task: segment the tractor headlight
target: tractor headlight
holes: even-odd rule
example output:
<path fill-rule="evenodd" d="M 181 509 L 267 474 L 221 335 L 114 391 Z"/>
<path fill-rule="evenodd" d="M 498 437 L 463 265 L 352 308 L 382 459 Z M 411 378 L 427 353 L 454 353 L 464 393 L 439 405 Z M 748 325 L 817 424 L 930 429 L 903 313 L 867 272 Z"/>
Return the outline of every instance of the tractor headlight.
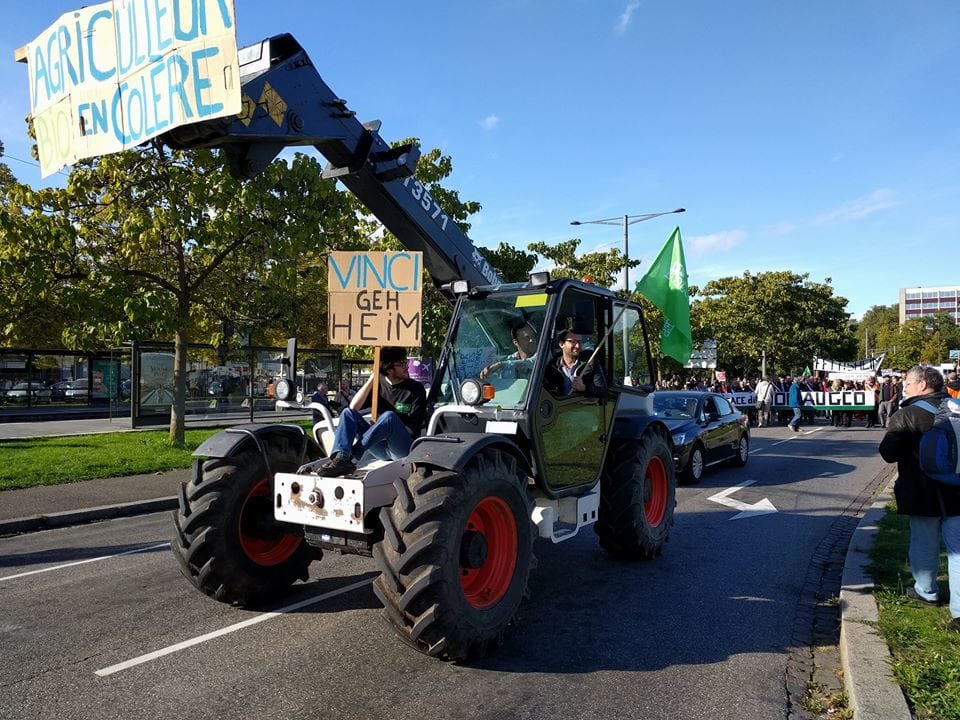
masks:
<path fill-rule="evenodd" d="M 274 391 L 276 399 L 286 401 L 290 399 L 294 393 L 294 387 L 291 380 L 285 378 L 277 381 L 275 385 Z"/>
<path fill-rule="evenodd" d="M 461 385 L 461 398 L 464 403 L 468 405 L 477 405 L 483 400 L 482 391 L 482 386 L 479 380 L 471 378 L 464 381 Z"/>
<path fill-rule="evenodd" d="M 686 437 L 685 433 L 677 433 L 672 436 L 673 442 L 675 446 L 679 447 L 685 444 Z"/>

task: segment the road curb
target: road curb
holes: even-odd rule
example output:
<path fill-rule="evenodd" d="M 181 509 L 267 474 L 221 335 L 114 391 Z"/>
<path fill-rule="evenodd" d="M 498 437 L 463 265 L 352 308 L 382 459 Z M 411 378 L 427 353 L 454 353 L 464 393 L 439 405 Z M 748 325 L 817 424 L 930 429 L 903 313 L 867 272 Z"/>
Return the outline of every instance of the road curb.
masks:
<path fill-rule="evenodd" d="M 840 593 L 841 619 L 840 652 L 849 704 L 858 720 L 911 720 L 911 714 L 901 688 L 893 676 L 889 649 L 886 642 L 876 628 L 879 618 L 877 606 L 873 594 L 874 584 L 866 569 L 870 562 L 869 554 L 878 531 L 878 523 L 886 511 L 886 507 L 892 500 L 888 489 L 881 494 L 862 518 L 852 537 L 845 560 Z"/>
<path fill-rule="evenodd" d="M 176 497 L 158 498 L 105 506 L 4 520 L 0 520 L 0 535 L 14 535 L 48 529 L 59 528 L 102 520 L 133 516 L 175 509 L 179 503 Z"/>

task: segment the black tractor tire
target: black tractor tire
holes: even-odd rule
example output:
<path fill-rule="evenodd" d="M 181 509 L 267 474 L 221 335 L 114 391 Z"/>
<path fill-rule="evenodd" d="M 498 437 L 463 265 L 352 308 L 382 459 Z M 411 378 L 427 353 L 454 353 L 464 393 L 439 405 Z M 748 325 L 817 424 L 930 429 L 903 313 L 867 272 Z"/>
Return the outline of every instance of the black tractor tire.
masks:
<path fill-rule="evenodd" d="M 706 464 L 705 450 L 703 446 L 700 442 L 696 442 L 690 453 L 687 464 L 680 474 L 678 479 L 681 484 L 688 485 L 693 485 L 699 483 L 702 478 Z"/>
<path fill-rule="evenodd" d="M 396 481 L 397 497 L 392 505 L 380 510 L 385 538 L 374 546 L 373 555 L 381 573 L 374 583 L 373 590 L 384 606 L 383 616 L 403 640 L 425 654 L 445 660 L 462 661 L 483 656 L 490 648 L 498 646 L 527 594 L 528 576 L 534 563 L 533 548 L 535 529 L 531 519 L 532 501 L 527 491 L 527 480 L 511 454 L 488 448 L 470 460 L 461 472 L 418 465 L 407 479 Z"/>
<path fill-rule="evenodd" d="M 283 594 L 297 579 L 308 580 L 308 567 L 318 554 L 305 542 L 301 528 L 276 522 L 273 515 L 273 484 L 260 453 L 255 449 L 234 456 L 203 460 L 199 482 L 195 479 L 181 485 L 179 492 L 179 508 L 173 512 L 175 531 L 171 546 L 182 573 L 199 590 L 218 601 L 243 606 L 254 606 Z M 298 464 L 297 454 L 283 439 L 271 439 L 268 449 L 270 467 L 273 472 L 296 471 Z"/>
<path fill-rule="evenodd" d="M 622 444 L 613 450 L 613 457 L 608 459 L 601 480 L 601 494 L 598 520 L 594 527 L 602 547 L 614 558 L 629 560 L 646 560 L 661 554 L 663 546 L 668 540 L 676 503 L 676 476 L 670 441 L 663 432 L 651 430 L 644 433 L 638 442 Z"/>
<path fill-rule="evenodd" d="M 741 433 L 738 443 L 736 453 L 730 460 L 731 465 L 738 467 L 742 467 L 747 464 L 749 457 L 749 433 L 745 431 Z"/>

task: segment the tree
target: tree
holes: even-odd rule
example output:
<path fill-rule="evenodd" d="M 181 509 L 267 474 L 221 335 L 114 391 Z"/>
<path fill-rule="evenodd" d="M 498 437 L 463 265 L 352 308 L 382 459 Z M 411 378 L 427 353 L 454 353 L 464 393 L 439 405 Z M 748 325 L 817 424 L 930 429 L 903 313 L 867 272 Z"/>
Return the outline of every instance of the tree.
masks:
<path fill-rule="evenodd" d="M 639 266 L 640 260 L 626 260 L 622 253 L 616 247 L 607 252 L 597 251 L 578 255 L 577 250 L 581 242 L 578 237 L 552 245 L 542 242 L 536 242 L 529 245 L 528 249 L 553 263 L 553 267 L 550 271 L 552 278 L 563 278 L 586 279 L 601 287 L 611 288 L 625 266 L 632 268 Z"/>
<path fill-rule="evenodd" d="M 878 351 L 889 351 L 894 348 L 899 330 L 899 310 L 897 304 L 886 306 L 873 306 L 864 315 L 855 330 L 858 346 L 858 356 L 863 359 L 869 355 L 876 355 Z"/>
<path fill-rule="evenodd" d="M 256 178 L 242 184 L 229 176 L 222 162 L 210 151 L 168 152 L 156 142 L 143 150 L 113 154 L 75 166 L 66 187 L 32 191 L 21 186 L 12 190 L 18 205 L 3 210 L 3 253 L 17 247 L 23 268 L 29 270 L 17 302 L 21 307 L 30 296 L 40 296 L 56 280 L 57 305 L 72 317 L 85 319 L 64 329 L 64 340 L 73 348 L 85 336 L 116 342 L 147 331 L 155 337 L 173 337 L 175 343 L 173 403 L 169 437 L 174 444 L 183 444 L 186 389 L 186 349 L 192 338 L 221 343 L 225 326 L 269 326 L 293 335 L 303 323 L 317 320 L 303 313 L 299 270 L 332 248 L 355 245 L 353 208 L 331 180 L 323 180 L 320 163 L 299 153 L 290 163 L 278 159 Z M 49 267 L 51 275 L 42 277 L 35 269 Z"/>
<path fill-rule="evenodd" d="M 755 274 L 745 272 L 741 277 L 729 277 L 707 282 L 691 308 L 691 320 L 695 347 L 708 337 L 718 341 L 718 366 L 745 376 L 755 375 L 759 368 L 762 352 L 766 352 L 768 368 L 781 373 L 795 373 L 810 365 L 814 356 L 841 359 L 852 358 L 856 344 L 848 325 L 847 299 L 834 295 L 829 278 L 823 283 L 811 282 L 808 275 L 784 271 Z"/>
<path fill-rule="evenodd" d="M 470 228 L 468 218 L 480 210 L 482 206 L 478 202 L 461 200 L 458 192 L 446 187 L 442 183 L 453 171 L 452 158 L 436 148 L 421 154 L 417 164 L 416 177 L 425 187 L 451 221 L 456 222 L 465 234 Z M 452 312 L 452 304 L 437 288 L 425 269 L 423 284 L 421 354 L 431 356 L 438 354 L 443 342 Z M 357 216 L 361 218 L 360 236 L 369 238 L 367 250 L 396 250 L 405 249 L 401 242 L 370 214 L 358 199 L 352 198 Z M 484 251 L 488 261 L 498 268 L 498 263 L 506 265 L 513 274 L 528 261 L 531 270 L 535 259 L 501 244 L 499 251 Z M 344 350 L 354 356 L 360 356 L 369 353 L 369 348 L 348 347 Z M 394 142 L 395 146 L 419 141 L 414 137 Z"/>
<path fill-rule="evenodd" d="M 524 282 L 528 280 L 530 274 L 537 262 L 537 255 L 523 251 L 501 242 L 496 249 L 483 249 L 484 255 L 497 271 L 505 282 Z"/>

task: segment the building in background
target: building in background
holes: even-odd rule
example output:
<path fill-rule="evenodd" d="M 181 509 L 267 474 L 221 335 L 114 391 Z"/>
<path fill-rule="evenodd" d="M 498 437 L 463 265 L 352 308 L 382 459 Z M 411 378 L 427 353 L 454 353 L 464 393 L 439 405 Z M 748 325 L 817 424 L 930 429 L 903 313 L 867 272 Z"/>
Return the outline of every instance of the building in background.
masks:
<path fill-rule="evenodd" d="M 947 313 L 953 318 L 955 323 L 960 324 L 960 285 L 935 287 L 901 288 L 899 292 L 899 321 L 902 325 L 907 320 L 923 317 L 931 317 L 939 313 Z"/>

